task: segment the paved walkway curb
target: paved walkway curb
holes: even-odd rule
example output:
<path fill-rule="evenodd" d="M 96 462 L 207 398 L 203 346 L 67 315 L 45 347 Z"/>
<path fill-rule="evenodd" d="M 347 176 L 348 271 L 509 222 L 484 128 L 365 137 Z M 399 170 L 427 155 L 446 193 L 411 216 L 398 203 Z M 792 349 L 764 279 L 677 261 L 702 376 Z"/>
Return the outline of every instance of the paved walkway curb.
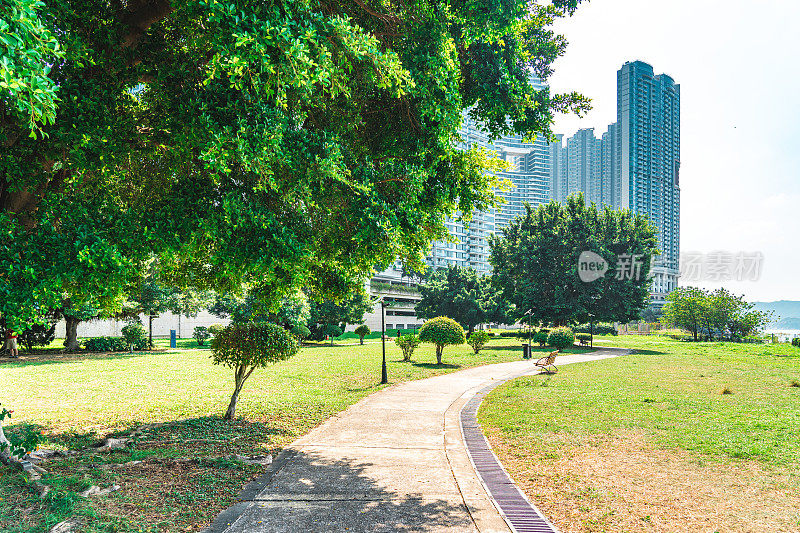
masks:
<path fill-rule="evenodd" d="M 482 466 L 470 456 L 464 435 L 470 431 L 480 433 L 480 427 L 462 428 L 462 413 L 469 402 L 476 409 L 486 391 L 516 377 L 537 372 L 529 360 L 471 368 L 422 380 L 397 384 L 368 396 L 294 442 L 279 455 L 262 477 L 248 485 L 241 495 L 241 501 L 220 514 L 206 533 L 361 531 L 445 531 L 479 533 L 507 533 L 515 531 L 511 514 L 492 498 L 492 485 L 475 472 Z M 622 355 L 625 351 L 603 349 L 587 354 L 559 356 L 558 365 L 595 360 Z"/>

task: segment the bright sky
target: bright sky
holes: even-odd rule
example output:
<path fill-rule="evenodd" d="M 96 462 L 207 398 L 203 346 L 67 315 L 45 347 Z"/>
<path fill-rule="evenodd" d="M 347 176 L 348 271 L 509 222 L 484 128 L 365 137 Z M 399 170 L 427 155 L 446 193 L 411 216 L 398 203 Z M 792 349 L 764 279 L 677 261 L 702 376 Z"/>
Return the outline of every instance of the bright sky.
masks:
<path fill-rule="evenodd" d="M 681 190 L 681 252 L 762 252 L 764 257 L 760 281 L 726 282 L 722 285 L 753 300 L 800 300 L 800 102 L 800 3 L 795 0 L 594 0 L 580 6 L 575 15 L 556 26 L 570 40 L 566 55 L 557 61 L 550 83 L 554 91 L 578 90 L 593 100 L 593 110 L 583 119 L 564 117 L 557 119 L 555 132 L 570 135 L 580 127 L 594 127 L 597 137 L 616 119 L 616 73 L 625 61 L 638 59 L 652 64 L 656 73 L 669 73 L 681 86 L 682 123 Z M 692 284 L 715 288 L 718 284 L 702 282 Z"/>

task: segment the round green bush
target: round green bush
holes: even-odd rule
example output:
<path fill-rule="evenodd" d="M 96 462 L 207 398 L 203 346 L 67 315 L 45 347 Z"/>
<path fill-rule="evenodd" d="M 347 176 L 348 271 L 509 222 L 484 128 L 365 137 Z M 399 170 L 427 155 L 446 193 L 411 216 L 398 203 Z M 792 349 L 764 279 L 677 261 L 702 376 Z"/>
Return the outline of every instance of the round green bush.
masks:
<path fill-rule="evenodd" d="M 205 341 L 211 336 L 208 328 L 204 326 L 198 326 L 194 328 L 193 337 L 197 342 L 199 346 L 203 346 Z"/>
<path fill-rule="evenodd" d="M 548 338 L 548 344 L 562 350 L 573 345 L 575 341 L 575 335 L 571 328 L 565 327 L 559 327 L 550 331 Z"/>
<path fill-rule="evenodd" d="M 127 347 L 131 352 L 144 349 L 147 345 L 147 333 L 144 327 L 139 322 L 132 322 L 125 326 L 121 330 L 122 336 Z"/>
<path fill-rule="evenodd" d="M 300 340 L 308 338 L 311 334 L 310 329 L 306 326 L 302 324 L 297 324 L 291 328 L 290 333 Z"/>
<path fill-rule="evenodd" d="M 410 361 L 414 351 L 418 347 L 421 342 L 418 335 L 412 334 L 407 334 L 395 338 L 395 344 L 402 349 L 403 357 L 403 361 L 406 362 Z"/>
<path fill-rule="evenodd" d="M 218 332 L 222 330 L 225 326 L 221 324 L 213 324 L 207 327 L 208 331 L 212 336 L 216 336 Z"/>
<path fill-rule="evenodd" d="M 542 330 L 538 330 L 533 336 L 533 342 L 539 344 L 539 346 L 546 346 L 548 339 L 548 332 Z"/>
<path fill-rule="evenodd" d="M 235 390 L 224 418 L 229 420 L 235 416 L 236 403 L 244 382 L 255 369 L 290 358 L 298 352 L 298 342 L 291 334 L 282 327 L 276 324 L 264 322 L 260 323 L 248 323 L 232 324 L 219 331 L 211 341 L 213 363 L 235 369 Z"/>
<path fill-rule="evenodd" d="M 360 337 L 360 344 L 363 344 L 364 338 L 365 336 L 371 334 L 371 329 L 365 324 L 358 326 L 354 331 L 354 333 Z"/>
<path fill-rule="evenodd" d="M 434 344 L 436 347 L 437 364 L 442 365 L 442 353 L 445 346 L 450 345 L 458 345 L 463 344 L 466 340 L 465 332 L 459 323 L 448 317 L 441 316 L 429 320 L 422 325 L 419 332 L 419 337 L 422 342 L 428 342 Z"/>
<path fill-rule="evenodd" d="M 486 331 L 482 331 L 474 331 L 469 337 L 467 341 L 469 345 L 473 348 L 475 354 L 478 354 L 483 347 L 487 344 L 490 339 L 490 335 Z"/>

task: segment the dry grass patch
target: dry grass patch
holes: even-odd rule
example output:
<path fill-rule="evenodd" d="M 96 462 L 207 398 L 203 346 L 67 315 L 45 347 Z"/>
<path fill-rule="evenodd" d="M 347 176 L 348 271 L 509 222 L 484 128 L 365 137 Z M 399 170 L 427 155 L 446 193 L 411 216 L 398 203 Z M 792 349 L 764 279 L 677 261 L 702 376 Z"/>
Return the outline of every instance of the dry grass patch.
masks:
<path fill-rule="evenodd" d="M 535 451 L 508 445 L 495 430 L 488 432 L 490 443 L 518 484 L 563 533 L 614 531 L 705 532 L 800 532 L 800 469 L 796 467 L 782 468 L 767 467 L 753 460 L 712 461 L 699 454 L 675 450 L 656 449 L 640 432 L 622 432 L 609 437 L 599 435 L 561 439 L 554 435 L 546 440 L 543 449 Z"/>

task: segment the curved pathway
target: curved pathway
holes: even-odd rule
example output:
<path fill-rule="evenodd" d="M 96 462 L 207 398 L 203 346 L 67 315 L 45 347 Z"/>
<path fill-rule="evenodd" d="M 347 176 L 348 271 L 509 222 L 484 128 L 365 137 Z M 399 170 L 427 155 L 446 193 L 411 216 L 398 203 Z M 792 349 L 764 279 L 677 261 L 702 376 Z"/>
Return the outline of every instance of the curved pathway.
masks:
<path fill-rule="evenodd" d="M 505 485 L 504 491 L 516 486 L 497 477 L 497 470 L 482 479 L 476 472 L 464 439 L 478 428 L 465 423 L 462 434 L 461 413 L 477 408 L 477 399 L 466 409 L 467 403 L 476 395 L 511 378 L 539 372 L 529 360 L 471 368 L 422 380 L 402 383 L 370 395 L 294 442 L 279 455 L 264 475 L 245 489 L 241 501 L 221 514 L 207 531 L 215 533 L 264 532 L 300 533 L 330 531 L 385 532 L 408 531 L 497 532 L 524 531 L 513 520 L 513 515 L 492 497 L 494 481 Z M 596 360 L 626 354 L 625 350 L 602 349 L 586 354 L 559 356 L 557 365 Z M 473 462 L 481 470 L 481 460 Z"/>

